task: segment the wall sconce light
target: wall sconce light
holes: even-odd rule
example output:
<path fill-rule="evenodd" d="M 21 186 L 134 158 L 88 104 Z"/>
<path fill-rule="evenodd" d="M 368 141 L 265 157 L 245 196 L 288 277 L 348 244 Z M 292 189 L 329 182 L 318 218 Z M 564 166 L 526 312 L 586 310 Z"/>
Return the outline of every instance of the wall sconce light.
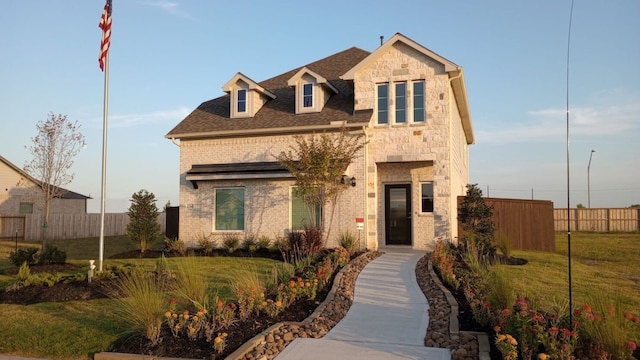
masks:
<path fill-rule="evenodd" d="M 342 176 L 340 179 L 340 184 L 348 184 L 352 186 L 356 186 L 356 179 L 353 175 L 350 179 L 348 175 L 342 175 Z"/>
<path fill-rule="evenodd" d="M 356 185 L 356 181 L 355 177 L 353 177 L 349 178 L 348 175 L 342 175 L 340 182 L 342 184 L 348 184 L 355 188 Z"/>

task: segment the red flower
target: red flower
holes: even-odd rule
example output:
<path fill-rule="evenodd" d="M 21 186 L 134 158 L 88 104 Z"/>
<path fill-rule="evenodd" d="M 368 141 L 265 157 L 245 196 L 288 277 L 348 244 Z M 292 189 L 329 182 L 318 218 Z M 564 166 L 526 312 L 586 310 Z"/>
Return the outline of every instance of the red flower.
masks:
<path fill-rule="evenodd" d="M 591 307 L 587 304 L 586 304 L 582 306 L 583 310 L 588 313 L 591 313 L 592 311 Z"/>
<path fill-rule="evenodd" d="M 170 298 L 168 301 L 168 302 L 170 305 L 174 305 L 177 304 L 178 300 L 177 302 L 177 299 L 173 298 Z"/>
<path fill-rule="evenodd" d="M 632 341 L 628 341 L 630 342 L 627 342 L 627 346 L 630 350 L 635 351 L 637 347 L 636 343 Z"/>
<path fill-rule="evenodd" d="M 559 329 L 558 328 L 554 326 L 555 327 L 552 327 L 548 330 L 551 335 L 555 336 L 559 333 Z"/>

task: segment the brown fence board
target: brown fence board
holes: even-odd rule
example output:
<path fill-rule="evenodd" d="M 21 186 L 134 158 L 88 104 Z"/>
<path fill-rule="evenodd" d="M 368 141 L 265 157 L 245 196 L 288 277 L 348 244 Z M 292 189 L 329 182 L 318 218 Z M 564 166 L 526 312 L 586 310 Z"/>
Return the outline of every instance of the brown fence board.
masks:
<path fill-rule="evenodd" d="M 67 239 L 93 237 L 98 237 L 100 234 L 100 214 L 51 214 L 46 232 L 47 239 Z M 42 215 L 32 214 L 19 217 L 14 217 L 0 216 L 0 238 L 5 237 L 14 237 L 17 229 L 19 232 L 19 238 L 34 241 L 41 241 L 43 236 L 42 225 L 44 222 Z M 126 235 L 126 229 L 129 219 L 127 213 L 107 213 L 105 216 L 104 236 L 109 236 Z M 158 221 L 163 232 L 165 231 L 166 213 L 160 213 L 158 217 Z"/>
<path fill-rule="evenodd" d="M 567 231 L 568 216 L 570 215 L 571 225 L 571 231 L 608 232 L 631 232 L 640 231 L 640 209 L 636 208 L 571 208 L 568 213 L 566 208 L 554 209 L 554 226 L 556 231 Z"/>
<path fill-rule="evenodd" d="M 524 250 L 555 251 L 554 216 L 552 201 L 495 198 L 484 198 L 485 202 L 489 205 L 493 207 L 493 218 L 496 229 L 495 235 L 504 234 L 510 241 L 514 250 Z M 458 208 L 464 197 L 458 196 Z M 460 223 L 458 225 L 460 235 L 462 232 L 462 227 Z"/>

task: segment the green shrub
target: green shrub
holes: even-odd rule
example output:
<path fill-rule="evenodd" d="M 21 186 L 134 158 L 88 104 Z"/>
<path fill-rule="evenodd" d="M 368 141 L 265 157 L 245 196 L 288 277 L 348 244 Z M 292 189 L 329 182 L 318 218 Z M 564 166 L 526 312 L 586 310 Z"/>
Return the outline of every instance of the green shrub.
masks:
<path fill-rule="evenodd" d="M 358 248 L 358 243 L 356 238 L 354 234 L 349 231 L 345 231 L 345 232 L 340 233 L 338 242 L 340 246 L 347 250 L 351 254 L 353 254 Z"/>
<path fill-rule="evenodd" d="M 214 244 L 211 239 L 211 234 L 207 235 L 203 232 L 201 232 L 196 235 L 196 242 L 201 251 L 206 255 L 210 255 L 213 251 L 214 247 Z"/>
<path fill-rule="evenodd" d="M 197 258 L 190 256 L 176 262 L 176 292 L 182 297 L 189 301 L 194 307 L 194 309 L 200 309 L 208 307 L 208 284 L 205 278 L 198 270 Z"/>
<path fill-rule="evenodd" d="M 224 248 L 229 254 L 234 252 L 238 249 L 240 242 L 239 236 L 235 234 L 226 234 L 224 237 L 223 242 L 223 246 Z"/>
<path fill-rule="evenodd" d="M 54 246 L 48 245 L 41 251 L 39 256 L 38 263 L 43 264 L 65 264 L 67 256 L 65 251 L 61 250 Z"/>
<path fill-rule="evenodd" d="M 270 248 L 271 244 L 271 240 L 268 236 L 264 235 L 263 235 L 259 237 L 257 241 L 257 246 L 258 250 L 267 250 Z"/>
<path fill-rule="evenodd" d="M 257 237 L 253 234 L 248 234 L 245 238 L 242 245 L 242 248 L 250 252 L 254 252 L 258 249 L 257 242 Z"/>
<path fill-rule="evenodd" d="M 127 235 L 133 242 L 137 244 L 142 253 L 150 249 L 151 245 L 158 237 L 161 233 L 160 225 L 157 220 L 158 214 L 158 209 L 155 203 L 156 199 L 154 194 L 143 189 L 138 192 L 133 194 L 130 200 L 131 204 L 128 210 L 129 222 L 126 227 L 126 231 Z"/>
<path fill-rule="evenodd" d="M 26 248 L 24 249 L 19 249 L 10 253 L 9 258 L 10 262 L 16 267 L 20 266 L 25 262 L 29 265 L 37 264 L 38 257 L 37 259 L 38 248 Z"/>
<path fill-rule="evenodd" d="M 135 270 L 116 279 L 115 286 L 115 294 L 122 294 L 125 296 L 113 298 L 117 304 L 113 313 L 129 326 L 132 332 L 143 334 L 151 342 L 152 346 L 158 344 L 161 339 L 160 332 L 163 316 L 166 310 L 165 295 L 165 290 L 162 282 L 157 277 L 150 273 L 139 270 Z"/>
<path fill-rule="evenodd" d="M 165 241 L 165 249 L 168 253 L 172 254 L 176 254 L 180 256 L 185 256 L 187 252 L 187 248 L 185 243 L 181 240 L 176 238 L 175 239 L 171 239 L 167 237 L 166 237 L 164 243 Z"/>
<path fill-rule="evenodd" d="M 498 249 L 505 257 L 509 258 L 511 257 L 513 248 L 512 243 L 508 237 L 503 233 L 499 232 L 495 240 L 495 244 Z"/>
<path fill-rule="evenodd" d="M 17 276 L 17 280 L 20 281 L 25 281 L 31 276 L 31 272 L 27 262 L 23 262 L 18 271 Z"/>

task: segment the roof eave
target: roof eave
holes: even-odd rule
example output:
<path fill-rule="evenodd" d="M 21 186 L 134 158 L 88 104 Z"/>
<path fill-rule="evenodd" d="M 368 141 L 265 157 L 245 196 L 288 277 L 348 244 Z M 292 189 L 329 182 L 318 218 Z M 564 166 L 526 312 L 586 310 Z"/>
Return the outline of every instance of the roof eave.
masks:
<path fill-rule="evenodd" d="M 290 127 L 270 128 L 258 129 L 236 130 L 202 132 L 171 134 L 164 135 L 166 139 L 191 139 L 206 138 L 229 137 L 243 136 L 262 135 L 269 135 L 286 134 L 317 131 L 324 130 L 336 130 L 341 128 L 354 129 L 358 129 L 368 125 L 368 122 L 354 122 L 350 123 L 345 121 L 336 121 L 326 125 L 298 126 Z"/>
<path fill-rule="evenodd" d="M 343 80 L 354 80 L 355 74 L 370 62 L 376 59 L 383 54 L 397 42 L 401 42 L 411 47 L 415 50 L 443 64 L 446 72 L 456 71 L 459 66 L 447 59 L 430 50 L 400 33 L 397 33 L 392 37 L 346 73 L 340 77 Z"/>
<path fill-rule="evenodd" d="M 473 130 L 473 126 L 469 106 L 463 71 L 462 67 L 458 67 L 455 71 L 448 72 L 454 95 L 456 99 L 458 109 L 461 119 L 466 138 L 467 144 L 474 144 L 475 140 Z"/>

